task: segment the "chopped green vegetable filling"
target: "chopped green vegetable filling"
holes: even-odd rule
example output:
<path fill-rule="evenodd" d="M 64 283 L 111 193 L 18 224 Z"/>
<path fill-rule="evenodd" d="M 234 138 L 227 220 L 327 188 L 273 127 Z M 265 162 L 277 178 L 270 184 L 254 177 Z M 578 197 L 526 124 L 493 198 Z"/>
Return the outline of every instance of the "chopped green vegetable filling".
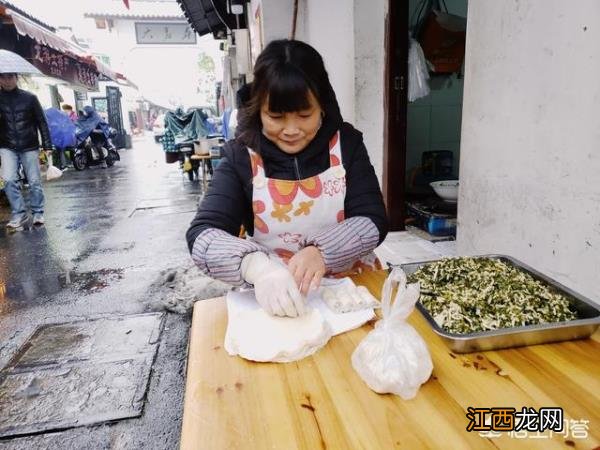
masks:
<path fill-rule="evenodd" d="M 568 298 L 553 288 L 515 267 L 500 260 L 487 258 L 462 257 L 445 259 L 425 265 L 409 276 L 409 283 L 419 282 L 421 290 L 420 302 L 432 316 L 438 325 L 451 333 L 462 334 L 506 328 L 573 320 L 577 318 L 576 312 L 572 307 Z"/>

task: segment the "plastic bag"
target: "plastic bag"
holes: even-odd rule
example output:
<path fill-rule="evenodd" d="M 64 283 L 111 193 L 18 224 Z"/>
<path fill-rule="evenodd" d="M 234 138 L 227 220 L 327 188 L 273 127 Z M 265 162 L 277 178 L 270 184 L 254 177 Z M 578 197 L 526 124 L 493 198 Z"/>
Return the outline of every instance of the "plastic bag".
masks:
<path fill-rule="evenodd" d="M 188 172 L 192 170 L 192 165 L 189 157 L 187 156 L 185 156 L 183 167 L 183 171 L 186 172 Z"/>
<path fill-rule="evenodd" d="M 414 39 L 410 37 L 410 46 L 408 58 L 408 101 L 412 102 L 422 97 L 429 95 L 430 89 L 428 81 L 429 77 L 429 73 L 426 60 L 422 49 L 419 43 Z"/>
<path fill-rule="evenodd" d="M 395 267 L 384 283 L 382 294 L 382 307 L 383 319 L 377 322 L 375 328 L 358 345 L 351 357 L 353 367 L 367 385 L 376 393 L 393 393 L 407 400 L 415 396 L 421 384 L 428 380 L 433 369 L 433 365 L 427 346 L 422 338 L 406 320 L 412 311 L 420 293 L 418 284 L 406 285 L 407 281 L 406 275 L 402 269 Z M 390 302 L 394 285 L 398 286 L 394 303 Z"/>
<path fill-rule="evenodd" d="M 48 156 L 48 168 L 46 174 L 46 179 L 49 181 L 53 179 L 60 178 L 62 175 L 62 171 L 55 166 L 53 164 L 52 156 L 50 153 Z"/>

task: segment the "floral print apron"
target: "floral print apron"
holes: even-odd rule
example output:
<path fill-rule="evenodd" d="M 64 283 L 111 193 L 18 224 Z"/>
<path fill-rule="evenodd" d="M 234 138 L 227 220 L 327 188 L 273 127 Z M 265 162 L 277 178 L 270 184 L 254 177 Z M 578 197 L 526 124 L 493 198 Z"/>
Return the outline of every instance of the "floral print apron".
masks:
<path fill-rule="evenodd" d="M 306 239 L 344 220 L 344 202 L 346 191 L 345 171 L 342 161 L 339 130 L 329 142 L 330 167 L 321 173 L 311 177 L 299 180 L 283 180 L 266 177 L 262 157 L 248 148 L 252 168 L 253 182 L 252 204 L 254 220 L 254 235 L 251 239 L 267 248 L 286 264 L 293 255 L 303 248 Z M 341 272 L 326 275 L 343 276 L 365 270 L 381 269 L 381 265 L 373 252 L 354 262 Z"/>

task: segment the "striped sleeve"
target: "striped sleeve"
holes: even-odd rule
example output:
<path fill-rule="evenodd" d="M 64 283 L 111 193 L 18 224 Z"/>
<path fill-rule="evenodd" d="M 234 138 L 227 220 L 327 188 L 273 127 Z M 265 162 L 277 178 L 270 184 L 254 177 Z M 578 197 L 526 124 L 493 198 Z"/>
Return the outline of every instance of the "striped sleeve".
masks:
<path fill-rule="evenodd" d="M 257 251 L 268 252 L 266 248 L 252 241 L 236 237 L 222 230 L 214 228 L 208 228 L 200 233 L 197 237 L 193 246 L 191 255 L 193 260 L 201 271 L 212 278 L 237 286 L 244 284 L 241 273 L 241 262 L 243 257 L 248 254 Z"/>
<path fill-rule="evenodd" d="M 356 216 L 347 219 L 313 236 L 309 236 L 306 242 L 307 246 L 312 245 L 316 246 L 321 252 L 326 267 L 329 272 L 340 272 L 344 270 L 359 258 L 368 254 L 377 246 L 379 238 L 379 233 L 378 229 L 371 219 L 366 217 Z"/>

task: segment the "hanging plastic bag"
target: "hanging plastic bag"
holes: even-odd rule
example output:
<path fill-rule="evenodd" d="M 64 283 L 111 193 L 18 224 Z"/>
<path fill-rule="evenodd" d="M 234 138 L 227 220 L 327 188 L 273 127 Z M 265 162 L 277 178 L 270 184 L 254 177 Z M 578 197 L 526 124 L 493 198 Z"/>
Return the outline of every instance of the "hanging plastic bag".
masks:
<path fill-rule="evenodd" d="M 406 275 L 402 269 L 395 267 L 384 283 L 382 294 L 382 307 L 383 319 L 377 322 L 375 328 L 358 345 L 351 357 L 353 367 L 367 385 L 377 393 L 393 393 L 407 400 L 415 396 L 420 386 L 430 378 L 433 366 L 427 346 L 421 336 L 406 321 L 419 297 L 419 284 L 406 285 L 407 281 Z M 397 284 L 398 288 L 393 305 L 391 300 L 393 289 Z"/>
<path fill-rule="evenodd" d="M 187 156 L 186 155 L 184 159 L 183 170 L 184 172 L 188 172 L 192 170 L 192 165 L 189 157 Z"/>
<path fill-rule="evenodd" d="M 410 37 L 410 46 L 408 58 L 408 101 L 412 102 L 422 97 L 429 95 L 430 89 L 428 81 L 429 79 L 429 72 L 426 60 L 422 49 L 419 43 L 414 39 Z"/>
<path fill-rule="evenodd" d="M 62 175 L 62 171 L 55 166 L 53 165 L 53 161 L 51 153 L 47 155 L 48 164 L 48 168 L 46 174 L 46 179 L 49 181 L 53 179 L 60 178 Z"/>

